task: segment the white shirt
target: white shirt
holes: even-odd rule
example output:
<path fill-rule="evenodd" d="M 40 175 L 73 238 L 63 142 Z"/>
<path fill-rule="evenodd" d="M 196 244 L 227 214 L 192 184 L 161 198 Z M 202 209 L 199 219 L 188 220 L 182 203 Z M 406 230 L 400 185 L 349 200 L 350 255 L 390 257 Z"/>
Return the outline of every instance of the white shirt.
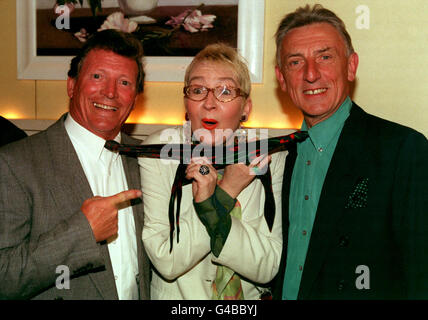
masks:
<path fill-rule="evenodd" d="M 68 114 L 65 123 L 65 128 L 70 138 L 87 178 L 94 196 L 110 196 L 128 189 L 127 182 L 125 174 L 120 156 L 104 148 L 105 140 L 86 129 L 79 124 Z M 118 235 L 108 239 L 108 248 L 112 265 L 118 296 L 120 300 L 139 299 L 137 280 L 138 268 L 135 224 L 132 207 L 129 205 L 124 208 L 120 209 L 118 213 Z M 114 140 L 120 142 L 121 137 L 120 132 Z"/>

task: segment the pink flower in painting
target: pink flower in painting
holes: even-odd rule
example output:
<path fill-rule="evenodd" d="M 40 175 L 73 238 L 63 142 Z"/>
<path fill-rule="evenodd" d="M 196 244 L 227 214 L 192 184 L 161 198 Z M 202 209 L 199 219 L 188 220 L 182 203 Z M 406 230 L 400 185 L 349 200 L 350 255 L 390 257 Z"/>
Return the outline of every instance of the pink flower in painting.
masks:
<path fill-rule="evenodd" d="M 135 22 L 125 18 L 123 13 L 121 12 L 114 12 L 108 16 L 104 22 L 98 30 L 99 31 L 107 29 L 113 29 L 120 30 L 124 32 L 131 33 L 135 31 L 139 25 Z"/>
<path fill-rule="evenodd" d="M 82 42 L 86 42 L 86 41 L 89 36 L 89 35 L 86 30 L 87 29 L 82 28 L 81 30 L 80 28 L 80 31 L 75 33 L 74 35 L 78 40 Z"/>
<path fill-rule="evenodd" d="M 207 31 L 208 28 L 213 28 L 212 22 L 216 19 L 216 15 L 202 15 L 201 10 L 196 10 L 188 9 L 179 15 L 175 17 L 170 17 L 172 18 L 165 23 L 174 27 L 182 25 L 186 30 L 192 33 L 200 31 Z"/>

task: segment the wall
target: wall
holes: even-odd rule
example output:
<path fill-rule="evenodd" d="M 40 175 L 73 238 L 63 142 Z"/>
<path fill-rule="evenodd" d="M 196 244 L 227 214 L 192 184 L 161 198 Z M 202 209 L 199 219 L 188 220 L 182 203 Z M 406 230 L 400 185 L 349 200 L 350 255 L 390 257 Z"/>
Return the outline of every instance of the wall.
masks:
<path fill-rule="evenodd" d="M 353 39 L 354 46 L 360 57 L 360 63 L 353 98 L 359 104 L 368 112 L 414 128 L 428 136 L 428 114 L 426 104 L 428 97 L 426 70 L 428 63 L 428 21 L 426 17 L 428 10 L 428 2 L 424 0 L 403 1 L 399 0 L 388 0 L 388 6 L 382 0 L 349 0 L 345 1 L 329 0 L 305 1 L 312 4 L 318 2 L 333 10 L 344 20 Z M 66 93 L 65 81 L 16 81 L 16 59 L 15 0 L 1 0 L 0 5 L 0 46 L 2 61 L 0 77 L 0 114 L 10 118 L 39 119 L 56 119 L 67 110 L 68 99 Z M 284 15 L 305 3 L 299 0 L 266 0 L 265 19 L 264 68 L 264 80 L 262 84 L 253 85 L 253 113 L 247 125 L 255 127 L 290 128 L 299 127 L 302 119 L 301 114 L 278 88 L 274 73 L 274 56 L 275 52 L 274 35 L 278 23 Z M 130 118 L 130 122 L 167 124 L 180 123 L 184 117 L 181 89 L 182 83 L 174 83 L 147 82 L 144 94 L 139 97 L 137 105 Z M 361 5 L 365 5 L 365 11 L 357 13 L 356 9 Z"/>

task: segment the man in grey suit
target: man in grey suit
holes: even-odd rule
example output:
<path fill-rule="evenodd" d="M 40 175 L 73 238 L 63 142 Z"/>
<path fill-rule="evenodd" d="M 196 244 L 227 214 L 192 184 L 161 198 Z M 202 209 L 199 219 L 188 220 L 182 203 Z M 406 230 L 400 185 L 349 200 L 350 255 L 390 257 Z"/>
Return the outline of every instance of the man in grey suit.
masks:
<path fill-rule="evenodd" d="M 138 165 L 136 159 L 114 154 L 104 148 L 105 140 L 113 139 L 126 144 L 140 144 L 134 139 L 119 131 L 134 106 L 137 95 L 143 90 L 144 73 L 141 61 L 142 57 L 141 43 L 131 35 L 113 30 L 105 30 L 97 33 L 87 41 L 80 52 L 72 61 L 68 74 L 67 89 L 70 100 L 70 111 L 45 131 L 3 147 L 0 152 L 0 299 L 149 299 L 149 263 L 141 238 L 143 215 Z"/>

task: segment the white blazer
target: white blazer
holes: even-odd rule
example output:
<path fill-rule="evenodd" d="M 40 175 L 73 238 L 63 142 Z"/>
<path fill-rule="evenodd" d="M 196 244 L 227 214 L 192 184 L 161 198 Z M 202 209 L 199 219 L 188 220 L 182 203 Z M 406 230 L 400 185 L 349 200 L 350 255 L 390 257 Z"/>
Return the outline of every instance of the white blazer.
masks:
<path fill-rule="evenodd" d="M 139 158 L 141 174 L 145 219 L 142 237 L 147 252 L 155 268 L 151 284 L 151 299 L 190 299 L 195 300 L 212 298 L 212 284 L 216 275 L 216 264 L 227 266 L 241 275 L 244 299 L 259 299 L 261 290 L 256 284 L 268 283 L 277 273 L 281 256 L 282 244 L 281 211 L 281 191 L 286 152 L 273 154 L 271 165 L 272 178 L 276 209 L 275 220 L 271 233 L 264 218 L 264 189 L 259 179 L 253 180 L 247 188 L 237 197 L 242 207 L 242 220 L 232 217 L 231 231 L 218 258 L 210 252 L 210 237 L 193 208 L 192 184 L 187 184 L 183 189 L 180 216 L 180 225 L 179 244 L 174 231 L 173 249 L 170 254 L 170 229 L 168 217 L 168 208 L 173 182 L 178 165 L 178 161 Z M 165 139 L 161 139 L 161 132 L 157 132 L 146 139 L 143 144 L 166 143 Z M 183 128 L 176 128 L 178 135 L 170 141 L 182 143 L 183 139 Z"/>

